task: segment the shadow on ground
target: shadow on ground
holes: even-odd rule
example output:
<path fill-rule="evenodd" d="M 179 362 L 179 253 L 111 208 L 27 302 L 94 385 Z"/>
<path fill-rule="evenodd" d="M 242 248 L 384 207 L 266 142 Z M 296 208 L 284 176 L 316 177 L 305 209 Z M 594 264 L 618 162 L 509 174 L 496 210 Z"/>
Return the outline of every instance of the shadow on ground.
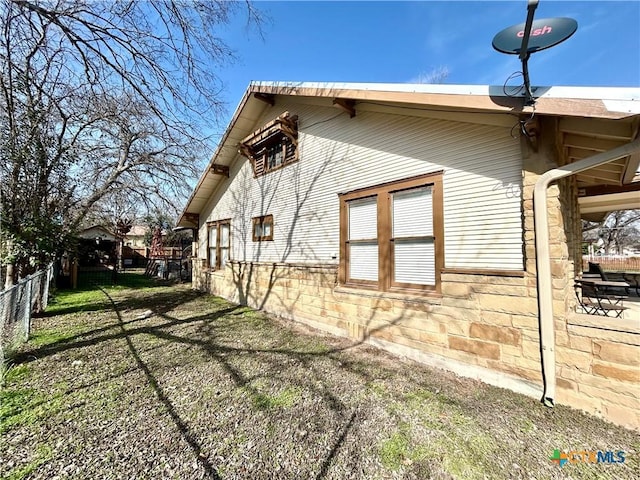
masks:
<path fill-rule="evenodd" d="M 79 310 L 36 320 L 36 332 L 59 331 L 60 336 L 27 345 L 15 362 L 14 374 L 7 382 L 7 392 L 21 401 L 11 408 L 2 429 L 9 461 L 0 466 L 0 474 L 6 476 L 29 470 L 29 478 L 49 478 L 62 475 L 71 478 L 197 478 L 230 479 L 313 478 L 318 479 L 373 478 L 564 478 L 567 471 L 577 478 L 638 478 L 637 435 L 561 406 L 551 411 L 529 398 L 408 362 L 365 345 L 311 331 L 178 285 L 146 289 L 102 289 L 102 308 Z M 597 465 L 571 465 L 571 472 L 557 468 L 549 459 L 555 449 L 586 448 L 628 452 L 629 461 L 606 470 Z"/>

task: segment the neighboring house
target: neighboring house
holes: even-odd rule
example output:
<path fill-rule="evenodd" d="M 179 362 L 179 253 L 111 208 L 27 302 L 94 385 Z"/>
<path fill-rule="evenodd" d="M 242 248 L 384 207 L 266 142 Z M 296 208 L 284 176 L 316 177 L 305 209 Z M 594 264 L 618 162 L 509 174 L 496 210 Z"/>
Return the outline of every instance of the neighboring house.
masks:
<path fill-rule="evenodd" d="M 91 267 L 109 265 L 114 263 L 117 255 L 117 238 L 113 233 L 104 227 L 99 225 L 84 228 L 78 235 L 78 253 L 79 266 L 84 267 Z"/>
<path fill-rule="evenodd" d="M 145 242 L 145 235 L 148 231 L 148 227 L 143 225 L 133 225 L 130 231 L 125 235 L 124 240 L 124 245 L 129 247 L 136 248 L 142 248 L 146 247 Z"/>
<path fill-rule="evenodd" d="M 84 229 L 78 234 L 78 238 L 93 241 L 97 244 L 99 244 L 104 241 L 113 242 L 117 241 L 115 235 L 104 227 L 99 225 L 95 225 Z"/>
<path fill-rule="evenodd" d="M 591 212 L 640 207 L 640 183 L 632 183 L 640 160 L 640 89 L 582 88 L 536 88 L 536 108 L 524 107 L 522 98 L 505 97 L 502 87 L 435 85 L 253 83 L 249 86 L 221 142 L 180 217 L 178 226 L 193 228 L 197 239 L 193 269 L 194 287 L 337 334 L 372 343 L 397 354 L 536 397 L 577 407 L 627 426 L 640 428 L 640 319 L 629 316 L 618 319 L 575 313 L 574 277 L 581 273 L 581 204 Z"/>

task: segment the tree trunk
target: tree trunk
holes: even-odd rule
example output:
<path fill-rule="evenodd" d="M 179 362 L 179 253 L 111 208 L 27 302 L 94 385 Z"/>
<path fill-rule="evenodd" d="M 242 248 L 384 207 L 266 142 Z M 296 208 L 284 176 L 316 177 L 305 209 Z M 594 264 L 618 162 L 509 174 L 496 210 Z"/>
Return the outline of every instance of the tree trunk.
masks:
<path fill-rule="evenodd" d="M 6 265 L 6 269 L 5 282 L 4 289 L 7 290 L 10 288 L 14 285 L 15 265 L 12 263 Z"/>

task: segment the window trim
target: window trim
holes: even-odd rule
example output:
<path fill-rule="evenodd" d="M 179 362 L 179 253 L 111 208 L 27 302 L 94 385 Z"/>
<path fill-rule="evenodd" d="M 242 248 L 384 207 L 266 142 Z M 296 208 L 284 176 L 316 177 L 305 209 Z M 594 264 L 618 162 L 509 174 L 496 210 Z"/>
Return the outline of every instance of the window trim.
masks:
<path fill-rule="evenodd" d="M 229 261 L 231 258 L 230 254 L 231 252 L 231 219 L 222 219 L 224 220 L 210 221 L 206 223 L 207 229 L 207 255 L 206 259 L 207 269 L 210 271 L 215 271 L 221 269 L 221 249 L 226 248 L 229 252 Z M 212 249 L 210 245 L 210 230 L 214 228 L 216 229 L 216 256 L 214 266 L 211 266 L 211 251 Z M 221 246 L 221 233 L 223 225 L 227 225 L 229 229 L 228 244 L 226 247 Z"/>
<path fill-rule="evenodd" d="M 296 162 L 299 160 L 298 143 L 298 115 L 291 115 L 287 111 L 282 114 L 248 136 L 238 144 L 239 152 L 251 161 L 255 178 L 262 176 Z M 281 144 L 281 150 L 282 159 L 279 164 L 272 167 L 269 166 L 269 151 L 275 144 Z"/>
<path fill-rule="evenodd" d="M 273 241 L 274 227 L 273 218 L 273 214 L 268 214 L 261 216 L 252 218 L 252 242 Z M 255 228 L 258 224 L 262 226 L 262 231 L 264 231 L 264 224 L 270 224 L 271 226 L 270 235 L 256 235 Z"/>
<path fill-rule="evenodd" d="M 444 228 L 442 171 L 430 173 L 359 189 L 339 195 L 340 205 L 340 259 L 338 277 L 340 284 L 346 286 L 392 292 L 418 292 L 426 294 L 441 294 L 441 273 L 444 267 Z M 424 186 L 432 186 L 433 231 L 435 254 L 435 286 L 431 285 L 410 284 L 393 281 L 394 263 L 393 251 L 391 199 L 393 193 Z M 371 196 L 377 196 L 378 282 L 348 278 L 348 267 L 349 263 L 348 232 L 349 221 L 348 214 L 348 202 Z"/>

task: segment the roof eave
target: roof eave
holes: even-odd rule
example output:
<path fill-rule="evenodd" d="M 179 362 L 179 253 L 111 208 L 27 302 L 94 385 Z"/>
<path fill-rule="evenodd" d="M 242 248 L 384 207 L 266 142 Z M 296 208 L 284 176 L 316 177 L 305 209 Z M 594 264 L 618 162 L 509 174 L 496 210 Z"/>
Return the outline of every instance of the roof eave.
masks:
<path fill-rule="evenodd" d="M 251 85 L 249 85 L 237 107 L 231 120 L 208 163 L 197 183 L 176 223 L 176 227 L 192 228 L 196 228 L 200 225 L 193 225 L 190 221 L 185 218 L 187 213 L 192 213 L 199 214 L 199 211 L 195 212 L 189 210 L 194 200 L 205 181 L 209 176 L 213 176 L 210 169 L 224 147 L 244 108 L 253 93 Z"/>

